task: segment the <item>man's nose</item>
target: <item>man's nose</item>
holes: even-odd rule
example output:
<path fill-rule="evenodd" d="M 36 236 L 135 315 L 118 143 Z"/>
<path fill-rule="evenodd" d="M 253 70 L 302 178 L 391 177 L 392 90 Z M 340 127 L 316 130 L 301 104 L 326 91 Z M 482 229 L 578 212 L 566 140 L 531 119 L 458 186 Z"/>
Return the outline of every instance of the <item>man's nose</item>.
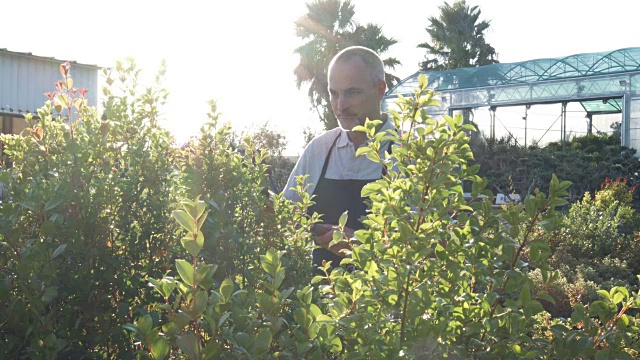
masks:
<path fill-rule="evenodd" d="M 349 103 L 345 96 L 340 96 L 337 101 L 337 108 L 339 112 L 348 108 L 349 107 Z"/>

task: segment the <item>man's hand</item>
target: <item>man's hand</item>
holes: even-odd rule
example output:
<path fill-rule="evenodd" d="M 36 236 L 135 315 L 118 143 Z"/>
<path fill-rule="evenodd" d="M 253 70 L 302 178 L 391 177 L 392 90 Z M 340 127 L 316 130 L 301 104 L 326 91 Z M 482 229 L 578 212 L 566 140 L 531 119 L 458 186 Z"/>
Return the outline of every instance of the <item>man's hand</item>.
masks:
<path fill-rule="evenodd" d="M 345 236 L 344 241 L 340 241 L 340 242 L 329 247 L 329 245 L 333 240 L 333 234 L 335 230 L 339 230 L 339 227 L 337 225 L 329 224 L 314 224 L 312 230 L 312 232 L 316 237 L 315 241 L 317 245 L 329 250 L 333 253 L 341 257 L 347 257 L 341 250 L 346 249 L 351 251 L 351 246 L 348 240 L 349 239 L 354 236 L 354 230 L 345 226 L 344 231 Z"/>

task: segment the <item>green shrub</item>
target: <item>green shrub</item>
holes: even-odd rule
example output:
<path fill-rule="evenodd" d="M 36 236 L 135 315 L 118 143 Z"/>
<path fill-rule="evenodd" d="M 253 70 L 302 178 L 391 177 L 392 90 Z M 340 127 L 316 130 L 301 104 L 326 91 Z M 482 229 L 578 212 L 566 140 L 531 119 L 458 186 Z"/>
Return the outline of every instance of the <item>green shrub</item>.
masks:
<path fill-rule="evenodd" d="M 341 229 L 334 233 L 334 242 L 349 241 L 354 246 L 344 261 L 356 267 L 351 273 L 340 269 L 310 280 L 310 226 L 319 219 L 305 216 L 312 200 L 299 183 L 300 203 L 291 204 L 280 196 L 269 197 L 265 154 L 250 140 L 242 141 L 242 151 L 232 144 L 230 128 L 218 125 L 215 104 L 199 138 L 178 151 L 167 132 L 158 126 L 157 115 L 167 93 L 154 87 L 138 92 L 136 66 L 131 62 L 116 66 L 116 83 L 108 72 L 104 119 L 75 95 L 65 66 L 59 89 L 35 118 L 29 118 L 28 137 L 1 136 L 15 167 L 0 172 L 6 196 L 0 206 L 0 349 L 5 358 L 312 358 L 638 358 L 638 293 L 619 286 L 596 292 L 601 298 L 585 306 L 577 303 L 568 319 L 552 318 L 543 312 L 542 301 L 554 302 L 550 295 L 561 275 L 550 267 L 551 245 L 559 247 L 562 219 L 555 209 L 566 205 L 568 184 L 551 175 L 547 195 L 535 189 L 522 203 L 494 210 L 488 197 L 487 180 L 477 176 L 479 166 L 467 166 L 473 158 L 467 133 L 474 129 L 457 118 L 431 119 L 423 108 L 436 104 L 423 76 L 414 97 L 398 99 L 402 111 L 389 114 L 400 132 L 375 133 L 376 120 L 359 127 L 373 139 L 357 152 L 387 166 L 386 176 L 363 189 L 371 204 L 365 227 L 349 239 Z M 583 246 L 585 253 L 611 252 L 611 260 L 600 272 L 582 268 L 585 279 L 603 279 L 628 262 L 616 255 L 620 246 L 602 241 L 597 247 Z M 616 196 L 596 198 L 594 206 L 623 208 Z M 380 142 L 389 139 L 395 144 L 393 154 L 379 158 Z M 472 199 L 469 203 L 463 196 L 462 181 L 472 182 Z M 615 211 L 609 221 L 626 219 L 627 213 Z M 348 213 L 339 220 L 344 227 Z M 528 275 L 539 274 L 536 283 Z"/>
<path fill-rule="evenodd" d="M 552 173 L 564 180 L 571 181 L 573 185 L 569 190 L 569 200 L 574 202 L 582 198 L 585 193 L 594 193 L 607 178 L 612 179 L 627 177 L 632 184 L 639 182 L 640 161 L 635 155 L 635 150 L 621 146 L 619 138 L 609 135 L 590 135 L 582 137 L 576 137 L 564 145 L 557 143 L 549 143 L 545 147 L 531 146 L 527 148 L 518 145 L 510 138 L 492 140 L 487 138 L 473 143 L 474 163 L 480 165 L 479 175 L 487 178 L 491 189 L 498 192 L 526 195 L 536 188 L 546 192 Z"/>
<path fill-rule="evenodd" d="M 289 238 L 289 217 L 283 216 L 282 212 L 290 211 L 281 206 L 277 207 L 278 211 L 274 211 L 273 201 L 270 197 L 269 161 L 270 157 L 264 149 L 257 151 L 256 137 L 245 137 L 241 146 L 237 145 L 229 124 L 219 124 L 215 103 L 210 101 L 211 111 L 208 117 L 212 120 L 204 125 L 198 138 L 192 140 L 180 153 L 176 160 L 177 165 L 181 170 L 180 182 L 183 187 L 183 197 L 192 198 L 199 196 L 216 209 L 203 226 L 202 232 L 208 241 L 204 244 L 203 257 L 208 261 L 218 265 L 216 276 L 221 280 L 230 276 L 241 276 L 243 286 L 256 281 L 249 269 L 259 267 L 259 256 L 271 248 L 283 251 L 298 243 Z M 300 253 L 298 258 L 291 257 L 287 264 L 292 272 L 294 268 L 304 275 L 302 267 L 306 268 L 306 253 Z M 306 276 L 297 277 L 302 285 Z"/>
<path fill-rule="evenodd" d="M 138 305 L 145 301 L 146 293 L 141 289 L 147 275 L 162 274 L 168 267 L 166 255 L 175 226 L 166 222 L 176 198 L 174 190 L 176 186 L 172 157 L 171 138 L 168 132 L 157 126 L 157 109 L 164 101 L 165 93 L 152 87 L 142 93 L 134 84 L 135 65 L 118 63 L 115 76 L 123 80 L 115 82 L 108 76 L 104 118 L 86 104 L 83 90 L 74 89 L 68 64 L 61 66 L 62 81 L 56 84 L 56 90 L 36 116 L 27 115 L 27 136 L 2 135 L 5 151 L 13 162 L 13 167 L 1 169 L 0 177 L 6 195 L 0 207 L 0 232 L 3 236 L 0 276 L 3 287 L 0 297 L 0 346 L 6 358 L 47 358 L 66 357 L 125 358 L 134 352 L 128 335 L 122 331 L 122 324 L 131 320 Z"/>
<path fill-rule="evenodd" d="M 639 283 L 636 276 L 640 271 L 637 259 L 640 254 L 639 245 L 639 219 L 631 205 L 635 188 L 629 188 L 623 179 L 614 181 L 607 180 L 595 195 L 585 194 L 583 199 L 573 204 L 563 219 L 563 228 L 551 235 L 547 234 L 554 255 L 549 260 L 552 267 L 559 270 L 560 289 L 554 292 L 553 296 L 557 302 L 554 306 L 547 304 L 547 308 L 556 316 L 568 317 L 572 306 L 579 304 L 588 304 L 599 299 L 598 289 L 620 286 L 633 290 L 638 288 Z M 540 281 L 539 276 L 536 282 L 539 288 Z"/>

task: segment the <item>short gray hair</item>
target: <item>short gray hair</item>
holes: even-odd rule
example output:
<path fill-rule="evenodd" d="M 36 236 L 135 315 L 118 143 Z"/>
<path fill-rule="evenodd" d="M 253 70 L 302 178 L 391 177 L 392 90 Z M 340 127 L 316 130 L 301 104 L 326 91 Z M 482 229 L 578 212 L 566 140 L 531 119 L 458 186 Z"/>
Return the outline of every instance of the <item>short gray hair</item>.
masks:
<path fill-rule="evenodd" d="M 374 84 L 385 80 L 385 74 L 383 61 L 381 59 L 374 51 L 368 48 L 360 46 L 352 46 L 344 49 L 337 54 L 331 61 L 328 68 L 329 72 L 330 72 L 335 63 L 348 61 L 356 58 L 361 60 L 364 64 Z"/>

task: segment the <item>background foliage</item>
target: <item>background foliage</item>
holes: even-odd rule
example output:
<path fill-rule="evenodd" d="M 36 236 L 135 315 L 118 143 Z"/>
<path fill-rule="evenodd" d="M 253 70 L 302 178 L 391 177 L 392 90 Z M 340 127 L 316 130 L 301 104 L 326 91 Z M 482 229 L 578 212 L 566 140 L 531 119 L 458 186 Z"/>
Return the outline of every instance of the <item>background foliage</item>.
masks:
<path fill-rule="evenodd" d="M 544 191 L 553 174 L 572 182 L 572 186 L 569 190 L 570 201 L 574 202 L 582 198 L 585 193 L 594 193 L 608 179 L 627 178 L 630 185 L 637 184 L 640 167 L 640 161 L 635 155 L 635 150 L 620 145 L 620 139 L 614 135 L 592 135 L 576 137 L 564 144 L 550 143 L 544 147 L 530 146 L 526 148 L 519 146 L 509 137 L 496 140 L 478 138 L 472 145 L 475 156 L 475 163 L 480 165 L 479 174 L 488 179 L 490 188 L 496 192 L 515 193 L 523 196 L 538 188 Z"/>
<path fill-rule="evenodd" d="M 568 205 L 570 183 L 550 176 L 547 194 L 535 189 L 519 204 L 493 208 L 487 179 L 480 178 L 467 133 L 474 130 L 459 117 L 434 120 L 423 109 L 436 101 L 423 76 L 413 98 L 400 98 L 401 111 L 390 114 L 397 128 L 409 131 L 375 133 L 376 120 L 359 127 L 373 140 L 357 152 L 387 166 L 387 175 L 363 189 L 372 209 L 364 220 L 367 226 L 350 238 L 339 228 L 334 234 L 334 242 L 347 241 L 354 247 L 343 262 L 356 265 L 352 273 L 340 269 L 312 279 L 310 275 L 310 225 L 319 220 L 305 216 L 312 199 L 300 185 L 301 203 L 291 204 L 279 195 L 270 196 L 266 150 L 249 136 L 237 143 L 229 126 L 219 122 L 215 101 L 198 138 L 178 149 L 156 120 L 167 93 L 156 85 L 142 90 L 137 85 L 139 71 L 130 60 L 105 73 L 107 85 L 103 116 L 85 105 L 83 91 L 73 88 L 68 66 L 61 67 L 62 80 L 36 117 L 29 118 L 26 136 L 1 136 L 14 166 L 0 171 L 4 189 L 0 215 L 0 349 L 6 358 L 193 358 L 527 358 L 636 358 L 640 347 L 637 309 L 640 301 L 632 275 L 638 270 L 626 248 L 637 245 L 637 218 L 629 203 L 632 194 L 623 181 L 611 182 L 593 198 L 587 196 L 566 215 L 556 210 Z M 567 272 L 559 265 L 570 259 L 584 265 L 583 277 L 612 287 L 596 290 L 596 296 L 574 299 Z M 394 152 L 381 159 L 378 150 L 382 141 L 393 140 Z M 464 199 L 462 181 L 472 182 L 472 199 Z M 564 299 L 568 296 L 567 309 L 550 309 Z"/>
<path fill-rule="evenodd" d="M 419 64 L 421 70 L 449 70 L 458 68 L 488 65 L 498 62 L 496 50 L 490 44 L 486 42 L 485 33 L 490 27 L 490 20 L 480 20 L 481 11 L 479 6 L 469 6 L 465 0 L 456 0 L 451 6 L 447 1 L 440 8 L 440 13 L 438 17 L 433 16 L 429 17 L 429 25 L 426 30 L 432 41 L 418 44 L 418 47 L 426 49 L 425 60 Z"/>

